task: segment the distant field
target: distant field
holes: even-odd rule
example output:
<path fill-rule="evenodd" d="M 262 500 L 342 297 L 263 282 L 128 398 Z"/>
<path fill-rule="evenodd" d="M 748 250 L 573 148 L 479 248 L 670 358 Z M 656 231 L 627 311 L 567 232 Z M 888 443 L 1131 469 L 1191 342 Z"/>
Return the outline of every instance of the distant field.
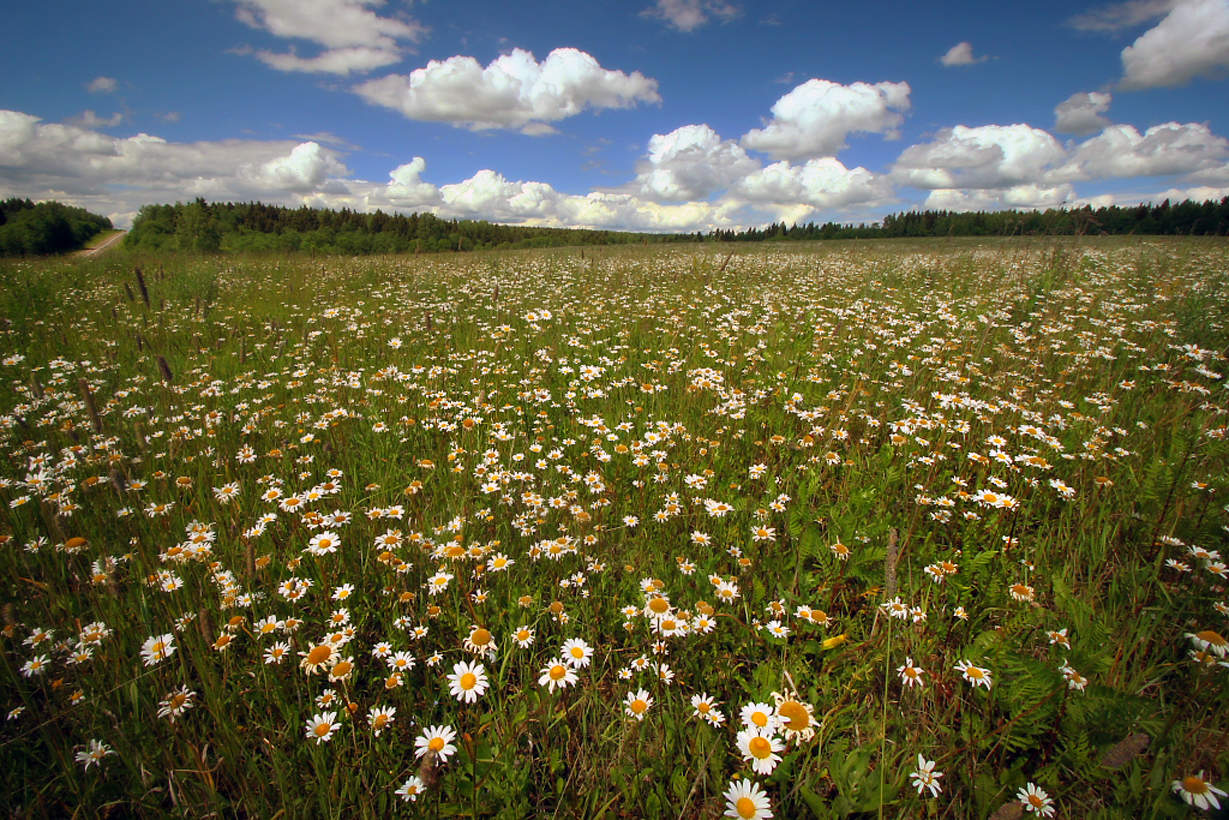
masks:
<path fill-rule="evenodd" d="M 1180 817 L 1229 786 L 1229 567 L 1229 396 L 1225 390 L 1229 249 L 1224 240 L 1104 240 L 858 242 L 605 248 L 364 258 L 136 256 L 120 249 L 95 260 L 1 261 L 0 534 L 0 782 L 14 815 L 430 816 L 879 817 Z"/>

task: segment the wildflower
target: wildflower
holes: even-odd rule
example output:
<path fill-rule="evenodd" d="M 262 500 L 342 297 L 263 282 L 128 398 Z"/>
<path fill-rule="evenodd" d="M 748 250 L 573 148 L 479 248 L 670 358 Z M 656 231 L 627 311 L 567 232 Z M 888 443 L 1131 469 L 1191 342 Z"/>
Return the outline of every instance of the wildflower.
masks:
<path fill-rule="evenodd" d="M 1186 633 L 1185 636 L 1193 642 L 1199 650 L 1214 652 L 1218 657 L 1225 657 L 1229 650 L 1229 641 L 1218 632 L 1211 630 L 1204 630 L 1197 633 Z"/>
<path fill-rule="evenodd" d="M 97 764 L 101 765 L 101 761 L 107 756 L 115 753 L 107 744 L 95 739 L 91 739 L 88 743 L 86 749 L 76 753 L 75 758 L 78 762 L 83 764 L 87 771 L 91 765 Z"/>
<path fill-rule="evenodd" d="M 381 707 L 373 706 L 369 711 L 367 718 L 374 736 L 378 737 L 383 730 L 393 722 L 396 711 L 396 707 Z"/>
<path fill-rule="evenodd" d="M 639 721 L 643 720 L 654 701 L 647 691 L 641 689 L 634 692 L 629 692 L 625 699 L 625 713 L 629 716 Z"/>
<path fill-rule="evenodd" d="M 340 725 L 337 720 L 337 711 L 326 711 L 317 714 L 307 720 L 305 725 L 307 738 L 316 740 L 317 744 L 329 741 Z"/>
<path fill-rule="evenodd" d="M 715 727 L 723 725 L 725 721 L 725 716 L 718 707 L 716 701 L 706 693 L 701 693 L 692 696 L 690 700 L 694 715 Z"/>
<path fill-rule="evenodd" d="M 324 531 L 315 535 L 311 538 L 305 551 L 316 556 L 322 556 L 327 554 L 336 552 L 341 540 L 333 531 Z"/>
<path fill-rule="evenodd" d="M 20 671 L 23 676 L 28 678 L 43 673 L 50 661 L 49 657 L 44 654 L 35 657 L 22 665 Z"/>
<path fill-rule="evenodd" d="M 420 758 L 430 753 L 434 754 L 436 759 L 442 763 L 447 761 L 448 757 L 455 753 L 457 748 L 453 743 L 457 736 L 455 731 L 450 727 L 439 725 L 433 725 L 427 727 L 415 740 L 415 756 Z"/>
<path fill-rule="evenodd" d="M 1083 676 L 1070 666 L 1064 664 L 1060 667 L 1060 671 L 1067 683 L 1069 689 L 1083 692 L 1088 683 L 1088 679 Z"/>
<path fill-rule="evenodd" d="M 1177 794 L 1188 804 L 1204 810 L 1211 808 L 1221 809 L 1217 796 L 1227 796 L 1225 792 L 1217 788 L 1205 779 L 1202 769 L 1197 775 L 1188 775 L 1179 780 L 1172 781 L 1172 790 Z"/>
<path fill-rule="evenodd" d="M 911 657 L 907 657 L 904 665 L 900 666 L 897 670 L 901 678 L 902 684 L 909 687 L 918 686 L 924 686 L 922 679 L 922 675 L 926 673 L 919 667 L 914 666 Z"/>
<path fill-rule="evenodd" d="M 196 693 L 185 686 L 176 691 L 169 692 L 159 704 L 158 717 L 169 718 L 171 722 L 188 710 L 194 707 Z"/>
<path fill-rule="evenodd" d="M 773 731 L 748 727 L 737 733 L 736 744 L 743 759 L 749 763 L 757 774 L 764 775 L 770 774 L 781 760 L 779 753 L 784 747 Z"/>
<path fill-rule="evenodd" d="M 746 727 L 764 729 L 770 731 L 775 731 L 778 721 L 773 709 L 768 704 L 759 702 L 746 705 L 740 710 L 740 722 Z"/>
<path fill-rule="evenodd" d="M 534 630 L 527 626 L 522 625 L 516 628 L 513 633 L 513 637 L 519 648 L 527 648 L 533 644 L 535 637 Z"/>
<path fill-rule="evenodd" d="M 329 682 L 344 681 L 353 673 L 354 665 L 352 657 L 346 657 L 338 660 L 330 666 L 328 673 L 328 678 Z"/>
<path fill-rule="evenodd" d="M 495 653 L 496 647 L 492 633 L 485 628 L 474 625 L 462 644 L 466 650 L 481 657 L 487 657 Z"/>
<path fill-rule="evenodd" d="M 461 702 L 474 703 L 487 689 L 489 684 L 484 667 L 480 664 L 462 662 L 454 664 L 452 674 L 447 677 L 450 694 Z"/>
<path fill-rule="evenodd" d="M 778 726 L 783 733 L 787 742 L 807 742 L 814 736 L 816 729 L 813 706 L 803 701 L 794 693 L 779 693 L 773 692 L 772 696 L 776 704 L 775 716 Z"/>
<path fill-rule="evenodd" d="M 313 674 L 322 670 L 327 667 L 331 668 L 337 659 L 338 653 L 336 646 L 328 642 L 323 642 L 316 645 L 309 651 L 299 653 L 302 658 L 300 665 L 307 674 Z"/>
<path fill-rule="evenodd" d="M 1017 798 L 1023 805 L 1026 811 L 1046 817 L 1053 816 L 1055 812 L 1053 802 L 1046 792 L 1030 781 L 1017 792 Z"/>
<path fill-rule="evenodd" d="M 401 797 L 403 801 L 410 802 L 416 801 L 419 795 L 425 791 L 425 783 L 416 775 L 412 775 L 394 792 L 397 796 Z"/>
<path fill-rule="evenodd" d="M 557 688 L 561 689 L 576 683 L 578 677 L 574 669 L 562 659 L 547 664 L 543 669 L 538 680 L 539 685 L 546 686 L 551 693 Z"/>
<path fill-rule="evenodd" d="M 961 672 L 964 679 L 974 687 L 982 686 L 989 690 L 992 684 L 990 670 L 974 665 L 971 661 L 963 660 L 954 667 L 956 671 Z"/>
<path fill-rule="evenodd" d="M 150 637 L 142 644 L 141 655 L 145 666 L 153 666 L 158 662 L 168 658 L 175 653 L 174 639 L 172 635 L 168 633 L 162 635 Z"/>
<path fill-rule="evenodd" d="M 917 769 L 911 773 L 913 784 L 920 796 L 924 790 L 929 789 L 932 797 L 937 797 L 941 790 L 941 786 L 938 781 L 944 773 L 934 771 L 935 761 L 927 761 L 923 755 L 919 753 L 917 759 Z"/>
<path fill-rule="evenodd" d="M 731 783 L 723 794 L 726 800 L 726 810 L 723 816 L 733 818 L 737 820 L 761 820 L 761 818 L 773 818 L 773 814 L 768 796 L 757 784 L 749 780 L 740 780 Z"/>
<path fill-rule="evenodd" d="M 567 663 L 575 668 L 584 668 L 590 665 L 594 650 L 583 639 L 575 638 L 566 641 L 562 648 L 562 656 Z"/>
<path fill-rule="evenodd" d="M 265 664 L 279 665 L 284 658 L 290 654 L 290 646 L 288 642 L 280 641 L 275 643 L 266 650 L 264 654 L 264 660 Z"/>

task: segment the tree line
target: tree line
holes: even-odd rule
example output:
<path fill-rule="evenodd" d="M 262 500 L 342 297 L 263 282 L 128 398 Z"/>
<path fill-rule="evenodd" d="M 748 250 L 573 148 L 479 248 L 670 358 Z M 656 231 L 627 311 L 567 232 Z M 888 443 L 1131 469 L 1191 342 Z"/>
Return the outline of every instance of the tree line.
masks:
<path fill-rule="evenodd" d="M 29 199 L 11 198 L 0 202 L 0 256 L 15 256 L 60 253 L 81 248 L 87 241 L 101 231 L 110 229 L 112 225 L 109 219 L 80 208 L 52 201 L 35 203 Z"/>
<path fill-rule="evenodd" d="M 1068 235 L 1229 235 L 1229 197 L 1200 203 L 1189 200 L 1173 205 L 1168 200 L 1156 205 L 1090 207 L 1063 209 L 960 212 L 950 211 L 914 211 L 890 215 L 877 224 L 810 223 L 788 227 L 784 222 L 742 231 L 716 230 L 706 235 L 697 234 L 694 238 L 714 241 L 810 240 L 958 236 Z"/>
<path fill-rule="evenodd" d="M 227 251 L 299 251 L 346 254 L 421 252 L 677 241 L 691 239 L 687 236 L 506 225 L 474 220 L 445 220 L 429 213 L 391 214 L 379 210 L 365 213 L 348 209 L 332 210 L 305 207 L 291 208 L 255 202 L 235 203 L 210 203 L 198 198 L 194 202 L 143 206 L 125 240 L 125 247 L 150 250 Z"/>

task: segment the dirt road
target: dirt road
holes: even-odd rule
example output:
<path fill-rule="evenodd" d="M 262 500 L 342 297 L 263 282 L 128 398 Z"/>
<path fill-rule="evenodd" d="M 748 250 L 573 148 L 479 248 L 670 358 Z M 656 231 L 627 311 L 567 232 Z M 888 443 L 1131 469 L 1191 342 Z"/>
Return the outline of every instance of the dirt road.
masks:
<path fill-rule="evenodd" d="M 125 231 L 120 231 L 95 248 L 87 249 L 77 252 L 78 256 L 91 257 L 96 256 L 112 246 L 117 242 L 123 239 L 127 232 Z"/>

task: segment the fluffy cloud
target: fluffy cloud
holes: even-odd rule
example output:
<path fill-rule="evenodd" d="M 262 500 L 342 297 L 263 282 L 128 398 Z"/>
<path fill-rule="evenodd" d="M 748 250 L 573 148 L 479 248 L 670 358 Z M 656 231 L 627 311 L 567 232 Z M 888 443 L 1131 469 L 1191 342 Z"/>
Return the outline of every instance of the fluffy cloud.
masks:
<path fill-rule="evenodd" d="M 1229 0 L 1182 0 L 1155 26 L 1121 52 L 1124 74 L 1121 85 L 1125 89 L 1136 89 L 1184 85 L 1195 77 L 1215 74 L 1229 67 Z"/>
<path fill-rule="evenodd" d="M 400 112 L 410 119 L 443 122 L 478 130 L 497 128 L 518 128 L 531 133 L 543 133 L 548 123 L 581 113 L 584 109 L 629 108 L 640 102 L 660 102 L 656 81 L 641 74 L 603 69 L 591 55 L 573 48 L 561 48 L 553 51 L 540 64 L 529 51 L 519 49 L 498 58 L 484 68 L 472 57 L 458 55 L 442 61 L 432 61 L 408 75 L 391 75 L 357 85 L 356 92 L 368 101 Z"/>
<path fill-rule="evenodd" d="M 923 205 L 924 209 L 958 211 L 975 211 L 1009 209 L 1040 209 L 1070 205 L 1075 196 L 1074 189 L 1067 185 L 1048 187 L 1031 184 L 1024 184 L 996 190 L 982 189 L 967 190 L 951 189 L 938 189 L 931 191 Z"/>
<path fill-rule="evenodd" d="M 689 32 L 707 23 L 712 15 L 726 22 L 740 14 L 740 8 L 723 0 L 656 0 L 655 4 L 641 12 L 642 16 L 650 17 L 662 20 L 670 27 L 683 32 Z"/>
<path fill-rule="evenodd" d="M 1229 153 L 1229 140 L 1214 134 L 1203 124 L 1170 122 L 1147 129 L 1142 135 L 1131 125 L 1114 125 L 1103 130 L 1101 134 L 1080 144 L 1066 163 L 1049 175 L 1052 179 L 1070 181 L 1104 178 L 1183 174 L 1217 167 Z"/>
<path fill-rule="evenodd" d="M 112 93 L 116 91 L 117 87 L 117 82 L 115 78 L 103 76 L 97 76 L 86 85 L 87 91 L 91 93 Z"/>
<path fill-rule="evenodd" d="M 347 174 L 347 169 L 332 153 L 315 142 L 306 142 L 296 146 L 287 154 L 253 166 L 240 166 L 240 176 L 264 188 L 284 192 L 303 194 L 320 189 L 328 178 Z"/>
<path fill-rule="evenodd" d="M 508 180 L 493 170 L 483 169 L 465 181 L 439 187 L 442 203 L 436 210 L 443 216 L 493 219 L 499 221 L 542 225 L 656 231 L 703 231 L 742 224 L 733 220 L 740 203 L 730 201 L 714 203 L 696 202 L 664 204 L 642 199 L 632 194 L 615 192 L 591 192 L 585 195 L 572 195 L 559 192 L 547 183 Z"/>
<path fill-rule="evenodd" d="M 438 204 L 441 198 L 438 187 L 421 180 L 421 175 L 425 169 L 426 163 L 424 158 L 416 156 L 410 163 L 402 164 L 390 172 L 390 180 L 385 190 L 388 201 L 393 207 L 409 209 L 415 209 Z"/>
<path fill-rule="evenodd" d="M 1054 108 L 1055 130 L 1061 133 L 1084 135 L 1096 132 L 1109 125 L 1109 119 L 1101 115 L 1108 109 L 1112 99 L 1110 93 L 1094 92 L 1080 92 L 1074 94 Z"/>
<path fill-rule="evenodd" d="M 338 181 L 349 173 L 335 153 L 313 142 L 229 140 L 206 142 L 177 143 L 144 133 L 124 138 L 112 137 L 79 125 L 47 123 L 27 113 L 0 110 L 0 196 L 17 195 L 69 201 L 124 222 L 145 202 L 171 202 L 202 196 L 213 199 L 262 199 L 291 205 L 310 192 L 338 190 Z"/>
<path fill-rule="evenodd" d="M 942 131 L 932 142 L 910 146 L 897 158 L 892 174 L 902 182 L 926 189 L 982 188 L 1002 188 L 1035 183 L 1043 178 L 1048 168 L 1064 159 L 1065 151 L 1049 133 L 1024 124 L 990 125 L 971 128 L 961 125 Z"/>
<path fill-rule="evenodd" d="M 889 180 L 862 167 L 850 169 L 835 158 L 826 157 L 811 160 L 801 165 L 793 165 L 785 161 L 776 162 L 744 177 L 732 187 L 732 194 L 754 204 L 769 204 L 779 207 L 804 205 L 810 210 L 831 210 L 853 206 L 862 208 L 881 205 L 893 199 L 893 190 Z"/>
<path fill-rule="evenodd" d="M 743 176 L 759 169 L 760 164 L 748 156 L 742 147 L 732 140 L 724 140 L 707 125 L 686 125 L 666 134 L 655 134 L 649 141 L 647 157 L 636 178 L 639 194 L 655 201 L 682 201 L 706 199 L 714 193 L 724 189 Z"/>
<path fill-rule="evenodd" d="M 799 85 L 778 100 L 771 109 L 772 117 L 763 128 L 750 130 L 741 140 L 743 147 L 765 152 L 775 159 L 794 160 L 833 155 L 843 148 L 848 134 L 858 132 L 879 133 L 891 138 L 897 137 L 896 129 L 903 120 L 902 112 L 910 107 L 908 84 L 887 82 L 872 84 L 857 82 L 847 86 L 817 78 Z"/>
<path fill-rule="evenodd" d="M 938 60 L 941 64 L 947 67 L 970 65 L 986 61 L 989 57 L 983 56 L 974 57 L 971 43 L 964 41 L 953 46 Z"/>
<path fill-rule="evenodd" d="M 417 43 L 426 32 L 421 25 L 411 20 L 380 16 L 371 8 L 384 5 L 384 0 L 238 0 L 237 18 L 246 24 L 282 38 L 305 40 L 324 48 L 318 55 L 301 58 L 294 49 L 284 53 L 257 50 L 256 56 L 268 65 L 281 71 L 322 72 L 344 75 L 354 72 L 364 72 L 398 62 L 403 56 L 403 42 Z"/>

